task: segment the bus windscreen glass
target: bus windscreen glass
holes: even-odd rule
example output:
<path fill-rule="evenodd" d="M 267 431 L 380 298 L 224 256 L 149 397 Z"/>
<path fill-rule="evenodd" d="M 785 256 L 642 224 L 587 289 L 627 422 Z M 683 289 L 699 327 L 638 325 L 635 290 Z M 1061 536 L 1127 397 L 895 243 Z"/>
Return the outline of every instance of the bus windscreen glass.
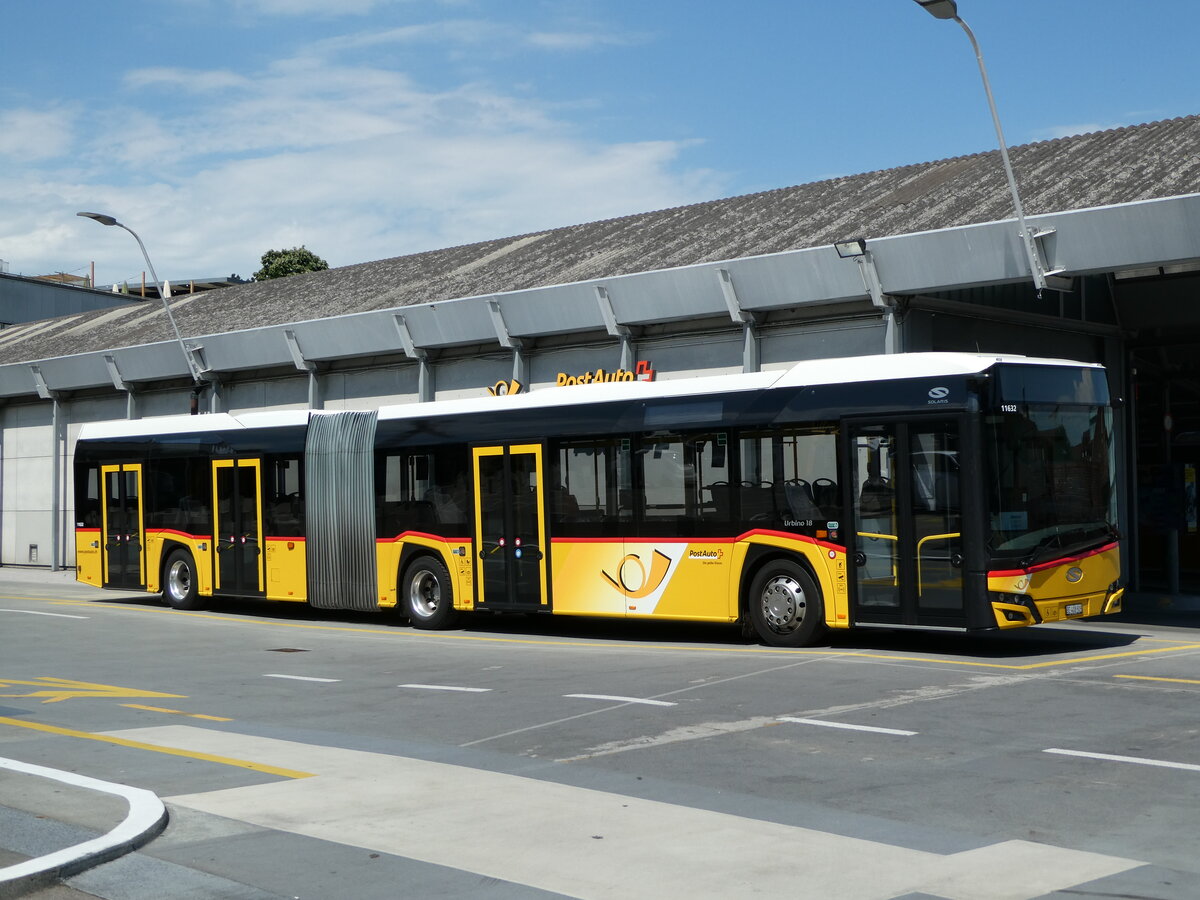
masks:
<path fill-rule="evenodd" d="M 985 417 L 985 443 L 989 458 L 990 549 L 993 560 L 1008 560 L 1024 568 L 1116 539 L 1115 466 L 1111 409 L 1105 406 L 1001 404 L 1000 412 Z"/>

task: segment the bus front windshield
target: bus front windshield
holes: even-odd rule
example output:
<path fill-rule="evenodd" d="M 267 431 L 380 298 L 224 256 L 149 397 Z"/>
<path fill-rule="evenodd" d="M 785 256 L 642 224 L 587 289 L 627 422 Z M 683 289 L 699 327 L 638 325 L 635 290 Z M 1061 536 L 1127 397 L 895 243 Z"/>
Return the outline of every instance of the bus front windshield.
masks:
<path fill-rule="evenodd" d="M 985 432 L 989 469 L 990 552 L 993 560 L 1025 567 L 1085 551 L 1116 539 L 1115 468 L 1111 409 L 1105 406 L 1023 404 L 1006 406 L 1001 414 L 987 417 Z"/>

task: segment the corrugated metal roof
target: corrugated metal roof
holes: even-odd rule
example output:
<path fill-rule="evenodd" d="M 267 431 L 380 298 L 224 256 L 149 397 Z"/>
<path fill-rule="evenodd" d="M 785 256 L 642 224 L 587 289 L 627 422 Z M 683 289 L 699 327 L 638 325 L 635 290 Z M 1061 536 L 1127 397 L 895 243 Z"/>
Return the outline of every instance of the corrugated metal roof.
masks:
<path fill-rule="evenodd" d="M 819 246 L 850 237 L 884 237 L 1012 218 L 1012 205 L 997 151 L 854 175 L 831 180 L 366 263 L 260 283 L 240 285 L 180 300 L 175 315 L 184 335 L 199 336 L 359 312 L 532 288 Z M 1017 146 L 1009 150 L 1028 216 L 1200 192 L 1200 115 Z M 172 334 L 162 312 L 152 316 L 143 305 L 125 321 L 115 317 L 102 328 L 80 328 L 78 318 L 0 346 L 0 365 L 171 339 Z"/>

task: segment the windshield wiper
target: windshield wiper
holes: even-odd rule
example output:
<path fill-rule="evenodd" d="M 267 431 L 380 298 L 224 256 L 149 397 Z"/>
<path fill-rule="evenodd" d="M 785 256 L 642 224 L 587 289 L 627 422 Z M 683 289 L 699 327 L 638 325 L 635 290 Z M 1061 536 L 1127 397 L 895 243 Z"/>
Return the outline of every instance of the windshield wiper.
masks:
<path fill-rule="evenodd" d="M 1120 540 L 1120 534 L 1114 526 L 1107 522 L 1097 527 L 1081 527 L 1048 535 L 1040 539 L 1020 561 L 1021 568 L 1028 568 L 1042 558 L 1045 551 L 1053 549 L 1063 552 L 1070 550 L 1083 549 L 1088 545 L 1097 541 L 1106 540 Z M 1074 539 L 1068 543 L 1064 538 L 1068 535 L 1073 535 Z"/>
<path fill-rule="evenodd" d="M 1020 561 L 1020 568 L 1027 568 L 1031 566 L 1036 562 L 1038 557 L 1042 552 L 1051 548 L 1060 548 L 1064 545 L 1062 540 L 1063 532 L 1056 532 L 1040 539 Z"/>

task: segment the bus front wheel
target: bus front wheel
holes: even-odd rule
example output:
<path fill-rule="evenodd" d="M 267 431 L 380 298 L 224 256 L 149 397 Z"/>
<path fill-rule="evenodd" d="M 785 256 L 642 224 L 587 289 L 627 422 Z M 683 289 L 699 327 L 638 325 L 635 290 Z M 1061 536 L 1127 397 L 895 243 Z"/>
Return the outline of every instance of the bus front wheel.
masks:
<path fill-rule="evenodd" d="M 203 608 L 204 603 L 199 594 L 194 561 L 190 553 L 183 550 L 177 550 L 170 555 L 164 568 L 163 589 L 162 593 L 165 603 L 174 609 L 185 610 L 195 610 Z"/>
<path fill-rule="evenodd" d="M 443 629 L 451 627 L 455 619 L 455 612 L 453 604 L 453 591 L 449 572 L 442 561 L 432 556 L 421 556 L 408 566 L 403 580 L 402 591 L 404 610 L 414 627 L 425 629 Z"/>
<path fill-rule="evenodd" d="M 768 562 L 760 569 L 751 582 L 747 600 L 748 613 L 759 638 L 768 645 L 787 647 L 807 646 L 815 642 L 823 631 L 823 605 L 819 589 L 809 573 L 800 565 L 790 560 L 781 559 Z"/>

